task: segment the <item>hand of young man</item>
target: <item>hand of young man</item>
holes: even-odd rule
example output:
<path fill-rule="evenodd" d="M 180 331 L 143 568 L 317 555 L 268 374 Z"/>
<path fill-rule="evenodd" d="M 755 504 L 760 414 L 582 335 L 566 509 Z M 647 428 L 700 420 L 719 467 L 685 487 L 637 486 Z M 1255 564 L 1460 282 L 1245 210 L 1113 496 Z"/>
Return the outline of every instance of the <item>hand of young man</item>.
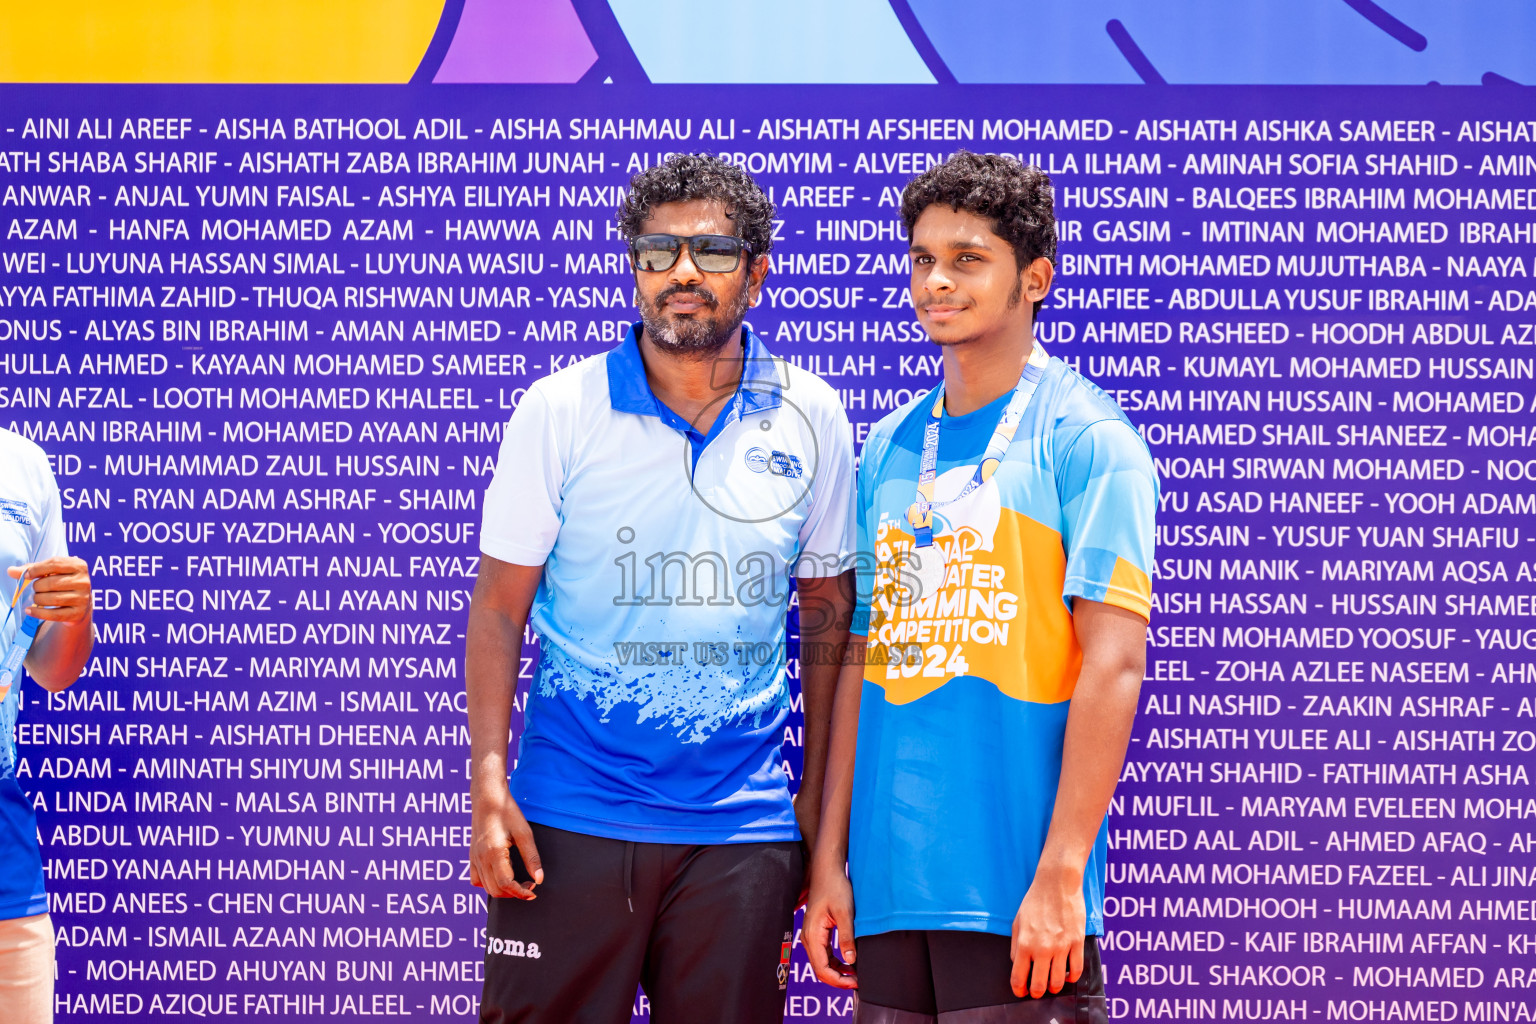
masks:
<path fill-rule="evenodd" d="M 26 579 L 32 581 L 31 605 L 25 610 L 33 617 L 49 621 L 76 623 L 85 621 L 91 609 L 91 588 L 87 563 L 78 557 L 60 556 L 22 566 L 13 566 L 7 569 L 8 576 L 25 584 Z"/>
<path fill-rule="evenodd" d="M 851 966 L 856 958 L 853 924 L 853 894 L 850 881 L 840 866 L 819 865 L 813 868 L 809 898 L 803 922 L 802 937 L 810 964 L 819 980 L 830 986 L 841 989 L 857 989 L 857 979 L 854 975 L 840 973 L 833 965 L 828 953 L 833 928 L 837 933 L 841 959 Z"/>
<path fill-rule="evenodd" d="M 535 898 L 534 887 L 544 881 L 544 874 L 532 832 L 514 798 L 504 784 L 499 787 L 483 787 L 474 792 L 472 815 L 472 838 L 469 867 L 471 884 L 485 889 L 490 896 L 531 900 Z M 515 845 L 532 880 L 525 884 L 517 880 L 510 860 L 510 850 Z"/>
<path fill-rule="evenodd" d="M 1059 878 L 1038 873 L 1022 902 L 1012 927 L 1012 956 L 1011 989 L 1016 996 L 1043 997 L 1047 991 L 1058 993 L 1067 982 L 1076 982 L 1083 972 L 1086 914 L 1081 879 Z"/>

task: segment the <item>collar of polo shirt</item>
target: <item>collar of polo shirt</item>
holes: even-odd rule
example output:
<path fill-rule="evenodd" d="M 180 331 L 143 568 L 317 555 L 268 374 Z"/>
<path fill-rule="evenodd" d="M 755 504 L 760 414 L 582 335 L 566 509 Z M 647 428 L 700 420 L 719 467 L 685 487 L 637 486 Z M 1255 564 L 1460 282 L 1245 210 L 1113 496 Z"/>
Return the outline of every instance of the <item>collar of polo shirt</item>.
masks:
<path fill-rule="evenodd" d="M 639 338 L 643 325 L 637 322 L 632 324 L 621 345 L 609 353 L 607 364 L 610 401 L 614 410 L 663 417 L 657 400 L 649 384 L 639 346 Z M 744 324 L 742 328 L 744 363 L 740 380 L 727 419 L 755 411 L 764 411 L 780 407 L 785 384 L 778 364 L 755 333 Z"/>

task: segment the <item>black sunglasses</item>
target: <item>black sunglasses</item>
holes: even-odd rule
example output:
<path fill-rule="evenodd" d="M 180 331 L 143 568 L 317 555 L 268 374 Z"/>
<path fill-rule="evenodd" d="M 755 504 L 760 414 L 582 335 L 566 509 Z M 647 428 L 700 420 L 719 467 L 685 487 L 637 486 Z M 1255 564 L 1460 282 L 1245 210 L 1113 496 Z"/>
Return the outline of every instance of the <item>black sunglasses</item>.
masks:
<path fill-rule="evenodd" d="M 689 237 L 663 233 L 641 234 L 630 241 L 630 253 L 638 270 L 652 272 L 666 271 L 674 267 L 684 244 L 689 248 L 693 262 L 700 271 L 708 273 L 729 273 L 738 269 L 743 253 L 750 251 L 742 238 L 718 234 L 702 234 Z"/>

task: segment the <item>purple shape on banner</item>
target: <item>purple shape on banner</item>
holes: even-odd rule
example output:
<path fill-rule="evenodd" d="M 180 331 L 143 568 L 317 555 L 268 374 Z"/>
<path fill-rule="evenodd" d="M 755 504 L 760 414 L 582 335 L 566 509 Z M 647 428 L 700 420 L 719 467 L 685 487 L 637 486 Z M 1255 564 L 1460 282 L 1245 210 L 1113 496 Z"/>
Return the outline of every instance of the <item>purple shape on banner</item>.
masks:
<path fill-rule="evenodd" d="M 1106 25 L 1106 30 L 1118 49 L 1141 78 L 1144 83 L 1159 85 L 1167 84 L 1165 79 L 1157 70 L 1118 19 L 1110 19 Z"/>
<path fill-rule="evenodd" d="M 1411 49 L 1420 52 L 1427 48 L 1427 39 L 1421 34 L 1394 17 L 1371 0 L 1343 0 L 1346 4 L 1379 28 Z"/>
<path fill-rule="evenodd" d="M 577 81 L 598 57 L 569 0 L 465 0 L 454 39 L 435 77 L 435 83 L 568 83 Z"/>

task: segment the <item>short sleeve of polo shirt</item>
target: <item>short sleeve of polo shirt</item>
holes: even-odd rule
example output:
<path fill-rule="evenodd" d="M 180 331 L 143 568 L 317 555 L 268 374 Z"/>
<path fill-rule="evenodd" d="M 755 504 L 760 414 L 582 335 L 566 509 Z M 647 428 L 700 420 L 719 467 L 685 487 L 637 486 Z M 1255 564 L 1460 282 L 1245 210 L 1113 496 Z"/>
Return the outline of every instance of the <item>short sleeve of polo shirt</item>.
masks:
<path fill-rule="evenodd" d="M 796 578 L 835 577 L 850 568 L 857 541 L 854 504 L 854 470 L 852 429 L 840 406 L 821 432 L 819 462 L 812 490 L 812 505 L 799 531 L 800 555 L 795 568 Z"/>
<path fill-rule="evenodd" d="M 494 475 L 485 495 L 479 550 L 500 561 L 527 566 L 544 565 L 560 530 L 564 468 L 554 421 L 554 411 L 540 387 L 528 389 L 507 423 Z"/>
<path fill-rule="evenodd" d="M 36 561 L 68 555 L 64 524 L 62 517 L 62 501 L 57 481 L 44 455 L 39 471 L 43 492 L 42 532 L 37 545 Z"/>
<path fill-rule="evenodd" d="M 1151 607 L 1151 574 L 1157 487 L 1155 471 L 1149 452 L 1133 428 L 1121 418 L 1111 418 L 1088 424 L 1073 440 L 1056 473 L 1061 502 L 1067 563 L 1062 597 L 1070 611 L 1072 598 L 1079 597 L 1117 606 L 1150 620 Z"/>
<path fill-rule="evenodd" d="M 36 562 L 69 555 L 62 515 L 62 501 L 56 479 L 43 451 L 33 444 L 11 435 L 3 440 L 14 441 L 13 451 L 5 452 L 0 441 L 0 458 L 8 455 L 22 461 L 23 465 L 13 470 L 13 481 L 22 497 L 19 501 L 0 498 L 0 519 L 15 523 L 23 523 L 35 518 L 36 533 L 24 549 L 6 553 L 14 559 L 7 564 L 20 565 L 27 561 Z M 3 582 L 3 596 L 7 603 L 14 592 L 15 582 L 6 577 Z M 35 514 L 27 511 L 29 505 L 36 508 Z M 8 644 L 10 636 L 1 638 Z"/>

